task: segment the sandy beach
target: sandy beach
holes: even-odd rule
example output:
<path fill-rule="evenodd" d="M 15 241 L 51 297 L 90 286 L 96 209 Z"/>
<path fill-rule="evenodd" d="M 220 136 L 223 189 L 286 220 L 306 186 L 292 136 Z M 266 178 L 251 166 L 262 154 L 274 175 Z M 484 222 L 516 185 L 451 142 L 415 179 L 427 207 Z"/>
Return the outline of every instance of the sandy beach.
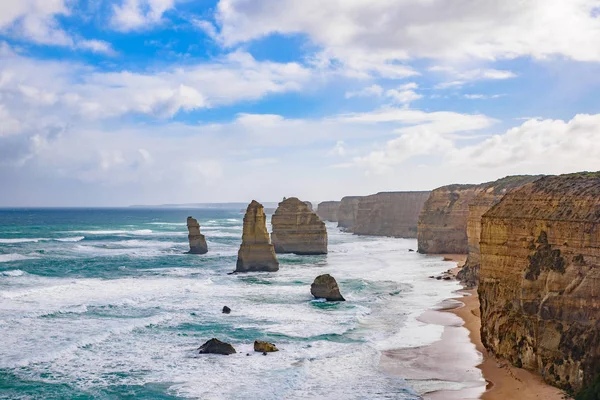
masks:
<path fill-rule="evenodd" d="M 389 373 L 402 376 L 411 382 L 418 392 L 419 382 L 437 380 L 457 383 L 457 390 L 441 390 L 422 394 L 425 400 L 449 400 L 468 399 L 501 400 L 511 399 L 528 400 L 540 399 L 549 400 L 558 400 L 569 399 L 564 392 L 543 382 L 540 375 L 513 366 L 506 361 L 497 359 L 486 351 L 481 342 L 480 331 L 481 324 L 478 298 L 476 289 L 458 291 L 459 297 L 449 300 L 438 309 L 425 312 L 419 319 L 424 322 L 444 326 L 444 332 L 441 339 L 427 347 L 393 350 L 382 353 L 380 368 Z M 458 254 L 443 254 L 444 259 L 457 262 L 457 267 L 451 270 L 454 275 L 458 272 L 459 268 L 466 261 L 466 256 Z M 486 382 L 481 382 L 480 370 Z M 460 319 L 449 317 L 448 315 L 456 316 Z"/>

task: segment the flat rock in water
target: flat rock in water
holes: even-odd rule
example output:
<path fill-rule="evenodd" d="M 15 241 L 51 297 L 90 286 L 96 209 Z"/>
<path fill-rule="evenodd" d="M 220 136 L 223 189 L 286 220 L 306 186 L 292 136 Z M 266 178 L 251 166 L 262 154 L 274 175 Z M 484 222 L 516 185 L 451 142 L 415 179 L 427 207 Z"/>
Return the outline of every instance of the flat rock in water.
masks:
<path fill-rule="evenodd" d="M 235 354 L 236 351 L 231 344 L 223 342 L 215 338 L 212 338 L 201 346 L 199 349 L 199 354 L 217 354 L 226 355 Z"/>
<path fill-rule="evenodd" d="M 224 306 L 222 310 L 222 313 L 228 314 L 232 311 L 231 310 L 228 306 Z"/>
<path fill-rule="evenodd" d="M 328 274 L 317 276 L 311 286 L 311 293 L 314 297 L 319 298 L 323 298 L 329 301 L 345 301 L 339 290 L 339 288 L 335 278 Z"/>

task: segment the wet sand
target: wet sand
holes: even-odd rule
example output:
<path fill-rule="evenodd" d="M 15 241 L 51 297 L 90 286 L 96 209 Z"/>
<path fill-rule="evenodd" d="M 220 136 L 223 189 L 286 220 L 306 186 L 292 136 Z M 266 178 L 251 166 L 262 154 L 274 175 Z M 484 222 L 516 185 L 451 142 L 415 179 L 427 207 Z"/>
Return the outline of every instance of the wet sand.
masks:
<path fill-rule="evenodd" d="M 460 298 L 450 299 L 438 310 L 427 311 L 419 319 L 423 322 L 445 326 L 441 340 L 426 347 L 393 350 L 382 353 L 381 368 L 388 373 L 401 376 L 408 380 L 417 392 L 421 393 L 420 387 L 431 387 L 436 381 L 442 383 L 441 390 L 421 394 L 425 400 L 447 400 L 470 399 L 497 400 L 517 399 L 522 400 L 560 400 L 568 398 L 563 391 L 544 383 L 540 375 L 512 366 L 508 362 L 498 359 L 487 353 L 481 342 L 480 331 L 481 324 L 478 298 L 476 289 L 459 291 Z M 455 275 L 466 260 L 466 255 L 444 254 L 445 259 L 457 262 L 457 266 L 452 271 Z M 452 386 L 452 382 L 456 383 L 456 390 L 448 390 L 447 386 Z M 481 381 L 481 372 L 485 380 Z"/>

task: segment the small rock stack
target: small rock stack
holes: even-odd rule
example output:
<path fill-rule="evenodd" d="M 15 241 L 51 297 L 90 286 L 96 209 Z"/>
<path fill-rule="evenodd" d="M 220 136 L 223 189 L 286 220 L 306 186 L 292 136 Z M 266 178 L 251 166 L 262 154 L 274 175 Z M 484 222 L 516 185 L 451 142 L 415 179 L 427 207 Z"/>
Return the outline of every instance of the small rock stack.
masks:
<path fill-rule="evenodd" d="M 188 236 L 190 248 L 189 254 L 204 254 L 208 252 L 208 249 L 206 241 L 205 236 L 200 233 L 200 226 L 197 220 L 191 217 L 187 217 Z"/>

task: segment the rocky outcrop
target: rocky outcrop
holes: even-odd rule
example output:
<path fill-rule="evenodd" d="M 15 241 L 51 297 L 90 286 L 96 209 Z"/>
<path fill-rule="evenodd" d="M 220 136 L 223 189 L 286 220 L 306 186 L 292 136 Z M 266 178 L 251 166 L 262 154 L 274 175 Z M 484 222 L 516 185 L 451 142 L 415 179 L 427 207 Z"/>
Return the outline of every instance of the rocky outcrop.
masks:
<path fill-rule="evenodd" d="M 457 277 L 463 284 L 469 287 L 473 287 L 477 285 L 479 279 L 480 259 L 480 249 L 479 245 L 481 233 L 481 218 L 490 208 L 496 204 L 509 192 L 524 185 L 535 181 L 542 176 L 538 176 L 521 175 L 519 176 L 509 176 L 490 183 L 470 202 L 466 229 L 468 244 L 467 248 L 468 256 L 464 266 L 458 274 Z"/>
<path fill-rule="evenodd" d="M 470 203 L 474 197 L 483 191 L 483 185 L 460 185 L 456 184 L 438 188 L 432 191 L 421 212 L 418 223 L 418 252 L 428 254 L 439 254 L 446 253 L 467 254 L 467 238 L 466 229 Z"/>
<path fill-rule="evenodd" d="M 200 226 L 197 220 L 190 216 L 187 218 L 188 236 L 190 248 L 189 254 L 204 254 L 208 252 L 208 249 L 206 241 L 205 236 L 200 233 Z"/>
<path fill-rule="evenodd" d="M 356 218 L 358 211 L 358 207 L 361 196 L 346 196 L 341 200 L 337 215 L 338 219 L 338 226 L 346 231 L 351 232 L 355 224 Z"/>
<path fill-rule="evenodd" d="M 276 253 L 292 253 L 302 255 L 323 254 L 327 254 L 327 234 L 325 223 L 321 221 L 317 214 L 310 210 L 306 203 L 301 201 L 298 198 L 292 197 L 286 199 L 280 203 L 271 220 L 273 233 L 271 235 L 272 242 Z"/>
<path fill-rule="evenodd" d="M 358 206 L 355 223 L 352 229 L 353 233 L 360 235 L 364 235 L 387 236 L 405 238 L 416 238 L 418 219 L 424 204 L 429 196 L 430 192 L 384 192 L 359 198 Z"/>
<path fill-rule="evenodd" d="M 324 221 L 338 222 L 338 210 L 340 205 L 340 201 L 326 201 L 318 204 L 317 209 L 317 215 Z"/>
<path fill-rule="evenodd" d="M 311 286 L 311 294 L 316 298 L 323 298 L 329 301 L 346 301 L 341 294 L 338 285 L 336 281 L 332 276 L 328 274 L 317 276 Z"/>
<path fill-rule="evenodd" d="M 265 271 L 277 271 L 279 268 L 279 263 L 276 257 L 273 246 L 270 242 L 269 235 L 266 228 L 266 217 L 263 206 L 254 200 L 249 204 L 244 217 L 242 243 L 239 250 L 235 273 L 236 272 Z"/>
<path fill-rule="evenodd" d="M 200 354 L 217 354 L 226 355 L 235 354 L 236 351 L 231 344 L 223 342 L 215 338 L 213 338 L 205 343 L 198 349 Z"/>
<path fill-rule="evenodd" d="M 478 291 L 481 305 L 481 336 L 484 346 L 494 354 L 507 359 L 517 366 L 540 372 L 547 382 L 565 389 L 576 391 L 591 383 L 600 369 L 600 173 L 583 173 L 560 176 L 544 177 L 509 193 L 482 217 L 481 242 L 481 277 Z"/>
<path fill-rule="evenodd" d="M 275 352 L 279 351 L 275 345 L 271 343 L 263 341 L 258 341 L 257 339 L 254 343 L 254 351 L 259 352 L 267 353 L 270 352 Z"/>

